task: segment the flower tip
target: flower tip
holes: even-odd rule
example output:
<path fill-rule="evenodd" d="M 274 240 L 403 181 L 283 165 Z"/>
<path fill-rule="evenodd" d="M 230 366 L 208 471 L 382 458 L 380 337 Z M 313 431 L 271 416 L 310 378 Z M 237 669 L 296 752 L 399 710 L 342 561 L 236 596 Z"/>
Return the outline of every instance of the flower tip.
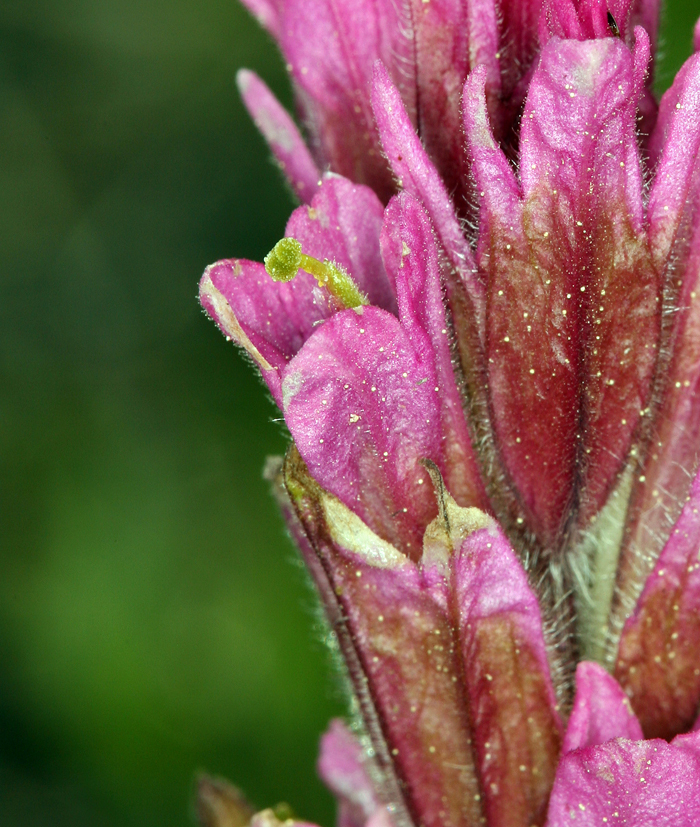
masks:
<path fill-rule="evenodd" d="M 387 68 L 381 59 L 376 59 L 373 65 L 373 86 L 379 85 L 382 86 L 393 85 Z"/>
<path fill-rule="evenodd" d="M 254 812 L 240 791 L 226 780 L 219 778 L 214 778 L 203 774 L 196 781 L 196 798 L 195 807 L 197 820 L 202 827 L 245 827 L 249 824 Z"/>
<path fill-rule="evenodd" d="M 469 117 L 470 112 L 473 118 L 478 111 L 483 109 L 484 115 L 486 112 L 486 97 L 487 67 L 482 64 L 478 64 L 466 77 L 463 88 L 462 99 L 462 109 L 464 117 Z"/>
<path fill-rule="evenodd" d="M 293 279 L 302 265 L 302 248 L 300 242 L 293 238 L 282 238 L 264 259 L 264 265 L 267 273 L 274 281 L 289 281 Z"/>
<path fill-rule="evenodd" d="M 643 81 L 648 71 L 652 48 L 649 34 L 643 26 L 635 26 L 634 31 L 634 63 L 637 74 L 642 73 L 641 81 Z"/>
<path fill-rule="evenodd" d="M 251 83 L 256 77 L 255 73 L 250 70 L 245 68 L 241 68 L 236 73 L 235 79 L 237 87 L 241 96 L 244 97 Z"/>
<path fill-rule="evenodd" d="M 465 87 L 468 85 L 476 91 L 481 91 L 487 82 L 488 70 L 484 64 L 478 64 L 468 75 L 465 83 Z"/>

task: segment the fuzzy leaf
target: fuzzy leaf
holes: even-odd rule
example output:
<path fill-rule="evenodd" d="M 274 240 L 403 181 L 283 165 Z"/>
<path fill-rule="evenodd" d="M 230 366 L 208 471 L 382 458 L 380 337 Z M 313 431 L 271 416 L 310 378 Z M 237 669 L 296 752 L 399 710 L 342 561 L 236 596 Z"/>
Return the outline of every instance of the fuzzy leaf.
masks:
<path fill-rule="evenodd" d="M 393 190 L 390 174 L 381 152 L 369 100 L 373 63 L 378 59 L 401 63 L 411 60 L 411 41 L 406 36 L 402 8 L 390 0 L 320 0 L 311 4 L 306 0 L 283 0 L 279 36 L 280 45 L 299 93 L 301 107 L 316 139 L 315 147 L 320 165 L 359 183 L 372 187 L 383 200 L 387 200 Z"/>

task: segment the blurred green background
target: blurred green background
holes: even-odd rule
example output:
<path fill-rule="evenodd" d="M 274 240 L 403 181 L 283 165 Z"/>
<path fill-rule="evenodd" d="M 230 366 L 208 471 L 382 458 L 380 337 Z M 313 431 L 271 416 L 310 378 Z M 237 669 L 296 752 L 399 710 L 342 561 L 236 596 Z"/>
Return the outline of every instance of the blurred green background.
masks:
<path fill-rule="evenodd" d="M 284 450 L 285 436 L 259 380 L 197 308 L 196 285 L 205 264 L 230 255 L 260 259 L 280 236 L 293 203 L 237 98 L 233 80 L 239 66 L 253 67 L 292 105 L 283 65 L 270 40 L 234 0 L 104 0 L 25 0 L 0 4 L 0 789 L 0 823 L 3 827 L 187 825 L 193 773 L 201 768 L 233 778 L 260 807 L 286 800 L 303 816 L 330 826 L 334 807 L 313 772 L 318 736 L 330 716 L 344 710 L 314 616 L 314 600 L 260 475 L 265 457 Z M 690 29 L 700 7 L 676 2 L 667 8 L 660 86 L 665 86 L 690 49 Z"/>

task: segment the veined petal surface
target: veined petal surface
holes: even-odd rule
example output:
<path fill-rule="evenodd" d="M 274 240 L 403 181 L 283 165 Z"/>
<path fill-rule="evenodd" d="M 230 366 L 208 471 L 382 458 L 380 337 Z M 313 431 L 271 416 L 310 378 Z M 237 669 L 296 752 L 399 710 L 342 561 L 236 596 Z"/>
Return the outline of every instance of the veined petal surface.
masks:
<path fill-rule="evenodd" d="M 489 507 L 466 421 L 462 398 L 462 388 L 458 386 L 452 352 L 452 331 L 446 313 L 439 258 L 441 253 L 431 223 L 421 204 L 406 191 L 392 199 L 386 210 L 381 242 L 383 259 L 397 296 L 400 320 L 414 346 L 424 352 L 423 361 L 433 361 L 437 383 L 442 437 L 442 456 L 440 463 L 448 488 L 461 506 L 475 506 L 488 511 Z"/>
<path fill-rule="evenodd" d="M 482 89 L 483 73 L 474 73 L 465 91 L 465 125 L 480 197 L 479 269 L 487 275 L 487 350 L 490 396 L 497 444 L 531 526 L 545 548 L 555 549 L 572 517 L 584 524 L 602 507 L 625 460 L 641 413 L 649 399 L 661 319 L 660 279 L 652 265 L 642 227 L 641 176 L 635 132 L 635 103 L 642 89 L 631 52 L 619 40 L 567 41 L 552 38 L 544 49 L 530 86 L 522 121 L 519 183 L 490 134 Z M 643 63 L 645 41 L 638 43 Z"/>
<path fill-rule="evenodd" d="M 558 768 L 550 802 L 547 827 L 598 827 L 608 824 L 630 827 L 693 827 L 700 822 L 700 733 L 676 737 L 670 745 L 663 740 L 631 741 L 620 738 L 601 745 L 573 751 L 563 757 Z"/>
<path fill-rule="evenodd" d="M 523 827 L 543 823 L 553 776 L 557 764 L 561 735 L 558 708 L 550 678 L 538 601 L 512 548 L 496 524 L 471 532 L 464 531 L 459 509 L 448 507 L 445 512 L 454 550 L 451 562 L 454 596 L 446 604 L 456 613 L 464 672 L 463 679 L 467 693 L 487 822 L 492 827 Z"/>
<path fill-rule="evenodd" d="M 272 282 L 261 263 L 230 258 L 209 266 L 200 281 L 199 298 L 203 308 L 227 337 L 245 350 L 255 361 L 277 404 L 281 407 L 281 370 L 300 348 L 313 331 L 313 320 L 328 318 L 333 312 L 331 297 L 316 289 L 316 280 L 304 272 L 290 283 Z"/>
<path fill-rule="evenodd" d="M 282 393 L 285 418 L 299 451 L 320 485 L 340 499 L 379 535 L 415 558 L 420 554 L 424 529 L 436 513 L 436 508 L 428 474 L 419 462 L 426 457 L 439 461 L 441 452 L 439 392 L 432 358 L 425 360 L 395 316 L 372 306 L 337 314 L 318 329 L 284 371 Z"/>
<path fill-rule="evenodd" d="M 397 178 L 399 186 L 415 196 L 423 205 L 431 220 L 438 238 L 451 264 L 460 275 L 464 282 L 473 306 L 473 311 L 478 321 L 483 308 L 483 290 L 477 279 L 473 256 L 459 224 L 448 192 L 437 170 L 424 149 L 404 106 L 398 90 L 394 85 L 385 67 L 378 62 L 375 67 L 372 91 L 372 104 L 384 151 Z"/>

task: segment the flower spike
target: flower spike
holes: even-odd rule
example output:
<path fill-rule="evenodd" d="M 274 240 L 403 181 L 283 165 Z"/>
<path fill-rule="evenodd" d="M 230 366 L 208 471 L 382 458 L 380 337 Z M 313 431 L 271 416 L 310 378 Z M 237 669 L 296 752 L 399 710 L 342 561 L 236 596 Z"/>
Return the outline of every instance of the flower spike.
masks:
<path fill-rule="evenodd" d="M 312 139 L 305 149 L 299 129 L 258 78 L 240 74 L 244 100 L 303 203 L 263 264 L 233 259 L 208 267 L 200 286 L 201 304 L 222 330 L 254 359 L 283 415 L 293 443 L 269 474 L 290 532 L 315 583 L 328 623 L 328 641 L 345 665 L 354 718 L 349 728 L 337 720 L 323 740 L 319 772 L 340 803 L 337 827 L 561 827 L 625 823 L 628 827 L 700 825 L 700 53 L 690 58 L 658 105 L 652 86 L 659 0 L 243 0 L 278 40 L 297 88 L 298 110 Z M 313 827 L 265 810 L 247 827 Z"/>

